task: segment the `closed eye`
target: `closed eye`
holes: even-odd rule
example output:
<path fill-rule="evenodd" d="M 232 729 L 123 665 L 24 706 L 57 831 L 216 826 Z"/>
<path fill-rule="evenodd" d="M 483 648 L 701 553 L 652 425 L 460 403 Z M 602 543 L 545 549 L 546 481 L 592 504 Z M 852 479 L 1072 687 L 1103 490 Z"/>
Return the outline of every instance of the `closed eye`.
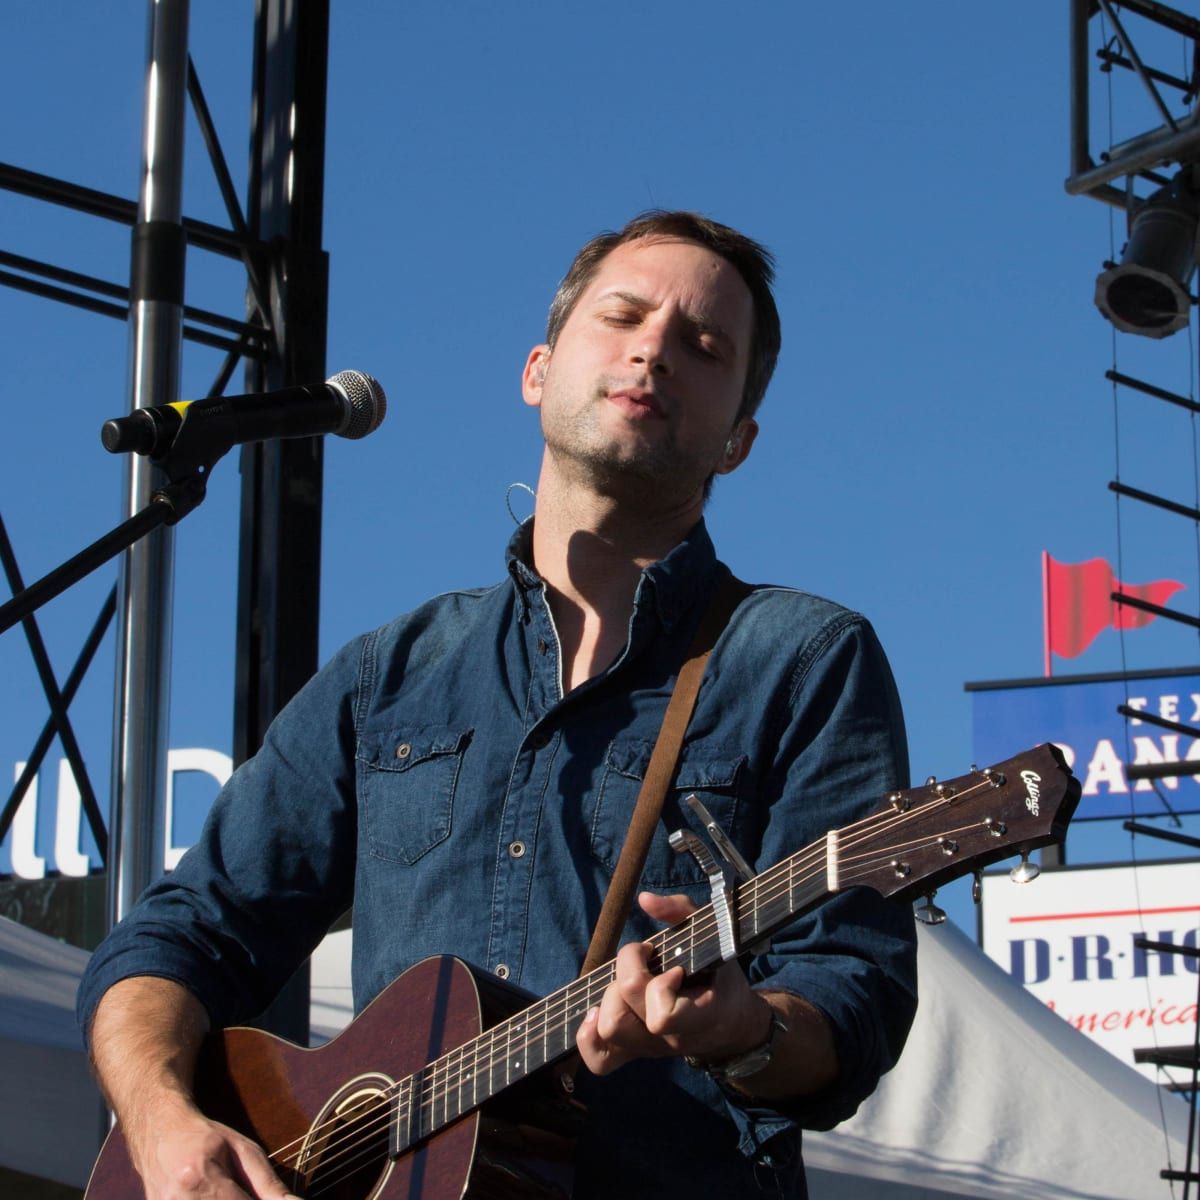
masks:
<path fill-rule="evenodd" d="M 615 313 L 604 313 L 600 314 L 600 319 L 610 325 L 625 327 L 632 327 L 640 322 L 640 314 L 628 312 L 617 312 Z"/>

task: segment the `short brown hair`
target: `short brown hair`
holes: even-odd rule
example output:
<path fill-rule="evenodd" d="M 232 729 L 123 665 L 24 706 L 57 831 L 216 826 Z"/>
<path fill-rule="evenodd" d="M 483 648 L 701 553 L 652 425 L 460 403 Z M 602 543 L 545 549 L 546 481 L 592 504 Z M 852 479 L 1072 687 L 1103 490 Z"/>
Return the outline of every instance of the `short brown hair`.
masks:
<path fill-rule="evenodd" d="M 592 238 L 579 251 L 558 288 L 549 309 L 546 340 L 552 350 L 565 323 L 605 257 L 619 245 L 643 238 L 669 238 L 699 243 L 732 264 L 747 285 L 752 298 L 755 314 L 746 380 L 737 419 L 753 416 L 761 403 L 774 370 L 781 345 L 780 320 L 773 295 L 774 257 L 763 245 L 727 226 L 692 212 L 651 209 L 636 216 L 619 231 L 606 231 Z"/>

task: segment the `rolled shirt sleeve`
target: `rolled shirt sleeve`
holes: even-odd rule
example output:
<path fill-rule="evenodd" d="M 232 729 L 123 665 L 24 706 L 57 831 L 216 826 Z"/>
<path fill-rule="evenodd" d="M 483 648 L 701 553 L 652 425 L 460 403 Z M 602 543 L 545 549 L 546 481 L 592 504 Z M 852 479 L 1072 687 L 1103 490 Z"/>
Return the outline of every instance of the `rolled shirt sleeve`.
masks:
<path fill-rule="evenodd" d="M 245 1020 L 262 1011 L 351 901 L 355 860 L 354 713 L 362 641 L 351 643 L 303 688 L 272 725 L 258 754 L 237 770 L 217 798 L 197 841 L 171 873 L 157 880 L 91 957 L 77 996 L 77 1015 L 86 1033 L 103 992 L 120 980 L 134 975 L 169 978 L 188 988 L 204 1005 L 215 1028 Z"/>
<path fill-rule="evenodd" d="M 852 1115 L 899 1056 L 916 1010 L 916 941 L 911 905 L 885 900 L 872 889 L 859 887 L 840 892 L 774 937 L 769 952 L 753 959 L 748 970 L 752 985 L 760 990 L 789 992 L 812 1003 L 829 1022 L 839 1065 L 838 1079 L 821 1091 L 787 1101 L 753 1102 L 727 1092 L 729 1110 L 740 1130 L 742 1151 L 756 1156 L 779 1133 L 796 1128 L 828 1129 Z M 887 661 L 870 625 L 858 615 L 839 609 L 818 634 L 801 648 L 791 676 L 786 721 L 777 736 L 778 753 L 761 787 L 771 802 L 756 869 L 764 870 L 822 837 L 826 830 L 846 827 L 871 812 L 888 792 L 908 785 L 907 751 L 899 699 Z"/>

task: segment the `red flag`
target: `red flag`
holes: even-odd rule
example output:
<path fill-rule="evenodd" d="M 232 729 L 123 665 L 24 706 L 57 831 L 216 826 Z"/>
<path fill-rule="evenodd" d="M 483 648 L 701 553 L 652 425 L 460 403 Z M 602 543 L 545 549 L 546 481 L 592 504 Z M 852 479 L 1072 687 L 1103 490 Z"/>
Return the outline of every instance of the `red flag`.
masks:
<path fill-rule="evenodd" d="M 1060 563 L 1043 551 L 1045 600 L 1045 632 L 1048 664 L 1050 652 L 1065 658 L 1077 657 L 1086 649 L 1100 632 L 1109 627 L 1120 629 L 1139 628 L 1154 620 L 1157 614 L 1119 604 L 1110 598 L 1114 592 L 1162 605 L 1185 585 L 1173 580 L 1159 580 L 1144 584 L 1125 584 L 1115 579 L 1111 568 L 1105 560 L 1098 558 L 1075 564 Z"/>

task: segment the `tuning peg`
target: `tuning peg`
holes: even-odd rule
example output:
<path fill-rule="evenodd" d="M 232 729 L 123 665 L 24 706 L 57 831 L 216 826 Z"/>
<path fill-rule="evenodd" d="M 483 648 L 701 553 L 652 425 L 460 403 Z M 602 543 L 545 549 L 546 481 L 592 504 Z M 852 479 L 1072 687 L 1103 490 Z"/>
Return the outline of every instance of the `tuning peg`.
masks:
<path fill-rule="evenodd" d="M 971 894 L 972 900 L 976 905 L 980 904 L 982 896 L 982 871 L 977 870 L 973 872 L 973 878 Z"/>
<path fill-rule="evenodd" d="M 1021 853 L 1021 862 L 1010 870 L 1010 877 L 1014 882 L 1022 884 L 1030 882 L 1037 878 L 1040 874 L 1040 867 L 1036 864 L 1029 861 L 1028 851 Z"/>
<path fill-rule="evenodd" d="M 946 921 L 947 915 L 943 909 L 933 903 L 936 890 L 925 894 L 924 903 L 916 908 L 914 914 L 916 919 L 929 926 L 940 925 Z"/>

